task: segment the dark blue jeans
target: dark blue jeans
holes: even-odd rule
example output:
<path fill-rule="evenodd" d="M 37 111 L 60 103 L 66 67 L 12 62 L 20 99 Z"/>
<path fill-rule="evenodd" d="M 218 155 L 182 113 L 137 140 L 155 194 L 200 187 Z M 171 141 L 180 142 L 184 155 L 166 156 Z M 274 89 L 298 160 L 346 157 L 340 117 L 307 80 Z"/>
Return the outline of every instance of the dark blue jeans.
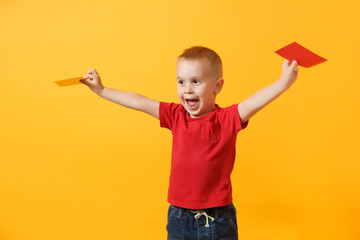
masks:
<path fill-rule="evenodd" d="M 186 209 L 170 205 L 168 212 L 168 222 L 167 227 L 168 235 L 167 240 L 172 240 L 238 240 L 238 233 L 236 215 L 236 209 L 232 203 L 227 206 L 214 208 L 204 209 L 203 210 L 209 217 L 208 219 L 205 214 L 199 214 L 190 209 Z"/>

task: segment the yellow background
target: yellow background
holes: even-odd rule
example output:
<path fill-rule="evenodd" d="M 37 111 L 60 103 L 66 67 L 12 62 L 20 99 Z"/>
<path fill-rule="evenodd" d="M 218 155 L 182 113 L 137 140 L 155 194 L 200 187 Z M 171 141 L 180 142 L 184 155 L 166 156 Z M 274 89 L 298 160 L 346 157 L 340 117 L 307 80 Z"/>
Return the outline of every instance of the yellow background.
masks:
<path fill-rule="evenodd" d="M 61 79 L 82 76 L 91 68 L 96 68 L 106 86 L 139 93 L 158 100 L 177 102 L 175 71 L 175 58 L 186 48 L 196 45 L 203 45 L 214 49 L 223 59 L 225 84 L 216 102 L 221 106 L 226 106 L 243 100 L 280 77 L 283 59 L 273 52 L 294 40 L 327 59 L 325 63 L 307 69 L 300 67 L 298 80 L 291 89 L 252 118 L 248 128 L 239 134 L 235 168 L 232 177 L 240 240 L 261 240 L 360 239 L 360 218 L 359 89 L 360 2 L 356 0 L 246 1 L 185 0 L 181 1 L 49 0 L 0 0 L 0 129 L 1 133 L 0 162 L 0 240 L 166 239 L 167 193 L 171 151 L 171 132 L 160 128 L 157 120 L 142 113 L 126 109 L 98 97 L 83 85 L 59 88 L 54 82 Z"/>

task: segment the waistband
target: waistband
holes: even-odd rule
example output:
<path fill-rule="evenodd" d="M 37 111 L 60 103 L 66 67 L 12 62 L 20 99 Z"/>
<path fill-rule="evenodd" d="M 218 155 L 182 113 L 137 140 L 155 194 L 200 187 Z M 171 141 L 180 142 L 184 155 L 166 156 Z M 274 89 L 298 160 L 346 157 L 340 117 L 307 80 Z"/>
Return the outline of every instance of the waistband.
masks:
<path fill-rule="evenodd" d="M 179 216 L 184 215 L 188 215 L 194 217 L 200 211 L 206 212 L 207 214 L 215 217 L 215 220 L 218 219 L 220 213 L 224 211 L 230 210 L 230 209 L 234 208 L 233 203 L 229 203 L 231 204 L 222 207 L 218 207 L 201 209 L 190 209 L 174 206 L 176 205 L 170 205 L 177 209 L 179 213 Z"/>

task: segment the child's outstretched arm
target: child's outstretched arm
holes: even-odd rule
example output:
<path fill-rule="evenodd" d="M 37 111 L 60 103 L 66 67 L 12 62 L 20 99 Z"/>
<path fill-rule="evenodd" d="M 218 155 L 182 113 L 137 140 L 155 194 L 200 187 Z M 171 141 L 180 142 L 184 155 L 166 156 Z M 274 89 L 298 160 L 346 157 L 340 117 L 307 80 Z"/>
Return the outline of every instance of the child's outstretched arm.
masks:
<path fill-rule="evenodd" d="M 86 85 L 94 92 L 103 98 L 121 105 L 125 107 L 130 108 L 144 112 L 158 119 L 159 119 L 159 102 L 155 100 L 150 99 L 136 93 L 122 91 L 114 89 L 104 87 L 102 83 L 99 75 L 95 69 L 90 69 L 80 82 Z M 85 79 L 91 80 L 89 81 Z"/>
<path fill-rule="evenodd" d="M 238 109 L 240 117 L 242 123 L 244 123 L 250 119 L 251 117 L 268 104 L 279 96 L 290 87 L 294 83 L 297 78 L 298 72 L 298 68 L 296 60 L 291 63 L 287 60 L 285 60 L 282 66 L 282 71 L 281 78 L 276 81 L 272 84 L 264 88 L 259 90 L 252 96 L 242 102 L 238 104 Z"/>

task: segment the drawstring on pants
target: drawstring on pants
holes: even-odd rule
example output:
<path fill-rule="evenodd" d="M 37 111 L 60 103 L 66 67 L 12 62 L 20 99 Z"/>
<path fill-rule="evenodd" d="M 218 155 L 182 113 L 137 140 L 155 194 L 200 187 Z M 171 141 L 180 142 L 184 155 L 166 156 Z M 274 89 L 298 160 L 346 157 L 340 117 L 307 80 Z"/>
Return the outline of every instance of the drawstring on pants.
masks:
<path fill-rule="evenodd" d="M 208 221 L 209 217 L 213 222 L 214 220 L 214 218 L 208 215 L 205 211 L 199 210 L 195 211 L 192 211 L 190 212 L 195 213 L 197 214 L 193 217 L 196 219 L 198 219 L 202 216 L 205 216 L 206 218 L 206 223 L 205 227 L 207 227 L 208 229 L 209 225 L 209 219 Z"/>

